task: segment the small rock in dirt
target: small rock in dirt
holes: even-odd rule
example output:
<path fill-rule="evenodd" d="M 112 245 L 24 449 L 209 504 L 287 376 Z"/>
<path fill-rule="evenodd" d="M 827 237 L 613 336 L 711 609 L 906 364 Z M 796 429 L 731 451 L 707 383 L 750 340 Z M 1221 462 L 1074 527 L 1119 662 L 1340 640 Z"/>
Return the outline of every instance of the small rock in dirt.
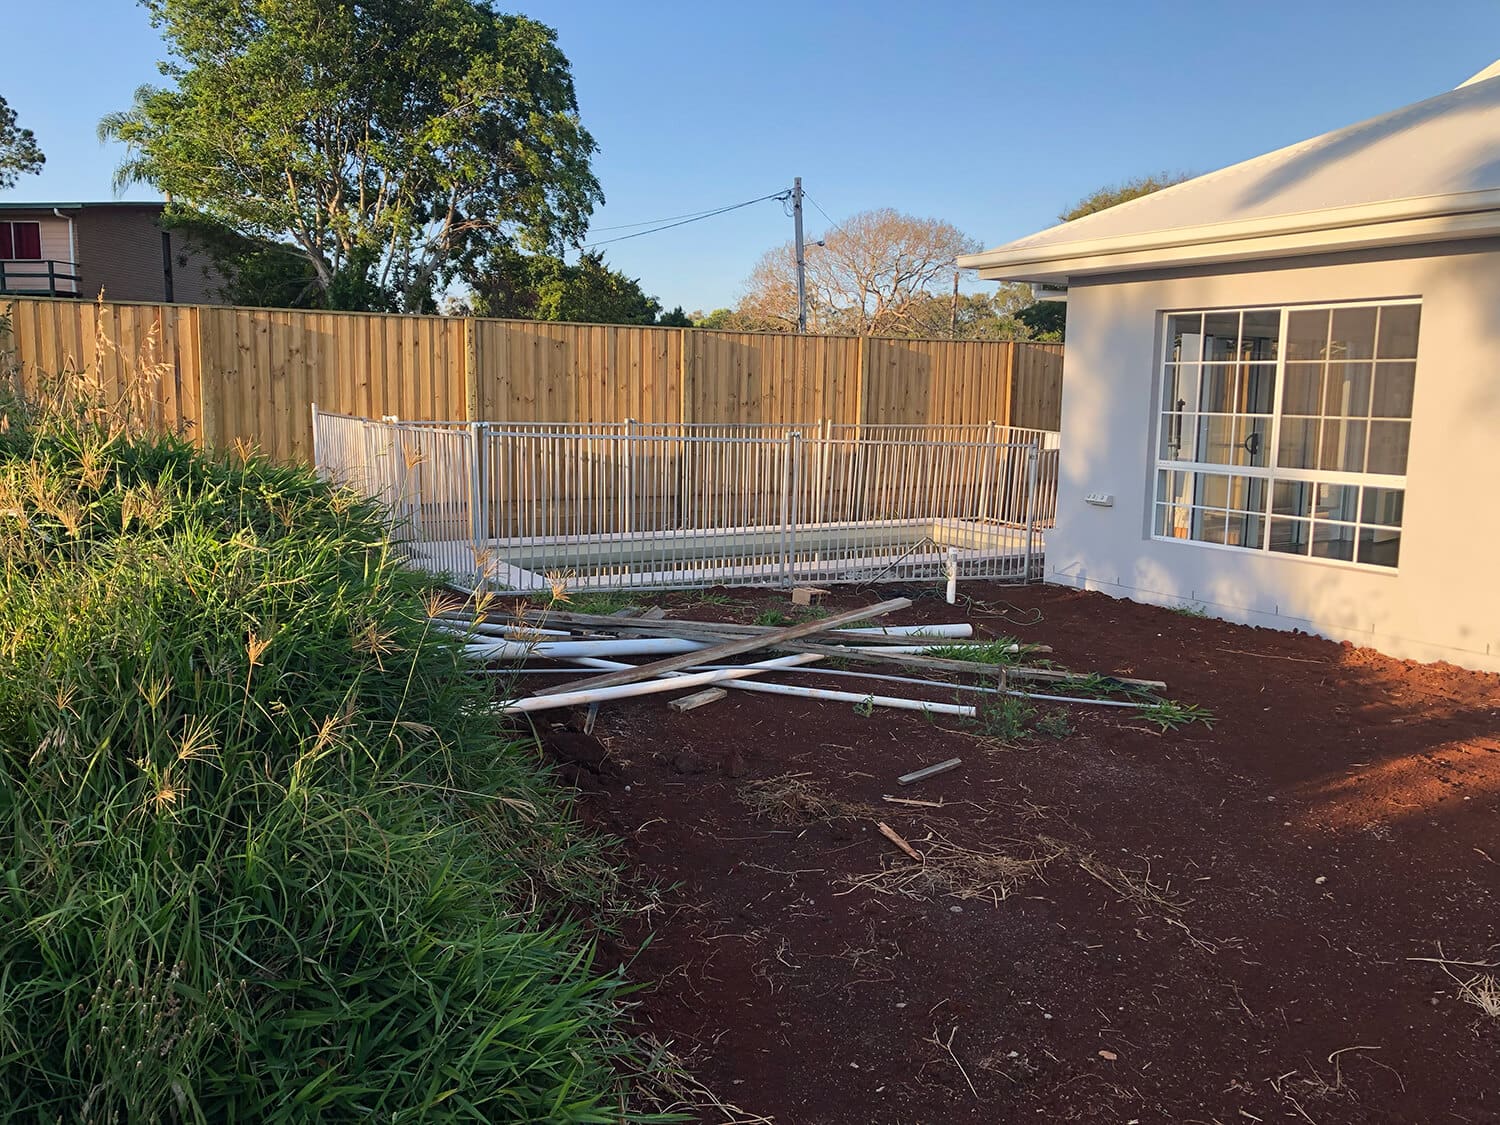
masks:
<path fill-rule="evenodd" d="M 672 767 L 678 774 L 686 775 L 703 773 L 706 768 L 706 764 L 702 756 L 691 750 L 683 750 L 673 758 Z"/>
<path fill-rule="evenodd" d="M 1098 1056 L 1108 1061 L 1115 1061 L 1118 1059 L 1118 1055 L 1114 1052 L 1106 1049 L 1102 1049 L 1098 1051 Z"/>
<path fill-rule="evenodd" d="M 1315 880 L 1315 883 L 1319 885 L 1325 884 L 1327 881 L 1327 877 L 1319 875 Z"/>
<path fill-rule="evenodd" d="M 962 907 L 957 905 L 954 905 L 949 907 L 950 912 L 955 913 L 963 913 L 964 911 Z"/>
<path fill-rule="evenodd" d="M 747 765 L 740 752 L 736 750 L 731 752 L 726 767 L 726 771 L 729 777 L 735 779 L 743 778 L 747 771 Z"/>

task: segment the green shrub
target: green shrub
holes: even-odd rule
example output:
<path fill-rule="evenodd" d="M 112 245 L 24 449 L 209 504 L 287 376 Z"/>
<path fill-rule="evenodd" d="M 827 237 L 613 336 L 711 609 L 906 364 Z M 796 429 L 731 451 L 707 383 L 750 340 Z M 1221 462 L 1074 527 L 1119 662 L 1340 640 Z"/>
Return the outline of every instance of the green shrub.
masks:
<path fill-rule="evenodd" d="M 608 892 L 611 873 L 594 842 L 579 836 L 529 748 L 506 741 L 452 643 L 426 627 L 427 582 L 392 559 L 373 508 L 297 469 L 213 459 L 174 439 L 136 439 L 61 424 L 35 429 L 13 423 L 0 437 L 0 950 L 0 1096 L 12 1119 L 104 1121 L 619 1121 L 618 976 L 595 970 L 581 920 Z"/>

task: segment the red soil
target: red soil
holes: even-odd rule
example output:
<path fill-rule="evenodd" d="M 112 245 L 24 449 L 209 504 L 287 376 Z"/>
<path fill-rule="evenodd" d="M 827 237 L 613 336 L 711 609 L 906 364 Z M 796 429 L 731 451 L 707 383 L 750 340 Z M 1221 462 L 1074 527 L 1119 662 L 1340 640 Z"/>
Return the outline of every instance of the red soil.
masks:
<path fill-rule="evenodd" d="M 1429 958 L 1500 963 L 1500 679 L 1441 665 L 1414 665 L 1302 635 L 1252 629 L 1058 588 L 970 586 L 968 609 L 925 600 L 889 621 L 970 620 L 980 632 L 1051 644 L 1060 665 L 1167 680 L 1169 697 L 1209 708 L 1217 723 L 1160 733 L 1130 712 L 1070 707 L 1074 734 L 1003 745 L 963 721 L 745 693 L 679 716 L 658 697 L 604 708 L 593 740 L 549 729 L 542 734 L 582 788 L 584 816 L 621 837 L 632 868 L 665 890 L 613 951 L 643 983 L 639 1028 L 671 1043 L 719 1098 L 784 1125 L 1046 1121 L 1500 1122 L 1500 1020 L 1459 999 L 1459 983 Z M 924 853 L 938 841 L 1041 863 L 1007 898 L 960 898 L 931 887 L 902 895 L 849 881 L 915 866 L 875 830 L 882 819 Z M 754 782 L 791 773 L 856 809 L 783 823 L 751 810 Z M 765 606 L 791 612 L 783 595 L 755 592 L 728 606 L 692 606 L 688 596 L 665 599 L 677 616 L 749 616 Z M 895 776 L 956 755 L 961 768 L 903 790 Z M 1118 873 L 1149 883 L 1175 906 L 1127 895 Z M 893 686 L 809 678 L 823 686 L 888 692 Z M 885 803 L 884 794 L 943 802 L 941 809 Z M 834 594 L 839 609 L 888 594 Z"/>

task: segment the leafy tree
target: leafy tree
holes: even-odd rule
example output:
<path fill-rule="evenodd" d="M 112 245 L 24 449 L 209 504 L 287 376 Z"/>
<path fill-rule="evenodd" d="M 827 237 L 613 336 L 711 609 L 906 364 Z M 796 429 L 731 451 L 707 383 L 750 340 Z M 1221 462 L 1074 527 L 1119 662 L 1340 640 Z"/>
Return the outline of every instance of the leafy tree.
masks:
<path fill-rule="evenodd" d="M 657 319 L 657 325 L 667 327 L 678 327 L 685 328 L 694 326 L 693 318 L 686 313 L 680 305 L 671 310 L 661 313 Z"/>
<path fill-rule="evenodd" d="M 863 212 L 825 232 L 824 246 L 809 246 L 805 251 L 809 329 L 814 331 L 883 334 L 909 333 L 914 315 L 926 303 L 952 284 L 955 256 L 979 250 L 979 244 L 948 222 L 905 215 L 888 208 Z M 795 326 L 797 313 L 794 248 L 790 243 L 767 252 L 755 267 L 737 312 L 753 318 Z"/>
<path fill-rule="evenodd" d="M 484 254 L 497 243 L 553 253 L 580 239 L 601 193 L 589 165 L 597 146 L 579 121 L 571 69 L 550 28 L 523 16 L 497 14 L 482 0 L 141 0 L 164 37 L 169 57 L 159 67 L 173 88 L 142 87 L 130 109 L 104 117 L 99 132 L 129 148 L 116 180 L 146 182 L 246 238 L 293 245 L 310 266 L 325 301 L 335 307 L 432 309 L 435 291 L 471 275 Z"/>
<path fill-rule="evenodd" d="M 687 322 L 680 308 L 668 315 L 677 319 L 657 321 L 662 308 L 657 299 L 645 293 L 638 281 L 606 265 L 601 253 L 585 253 L 572 265 L 553 255 L 525 255 L 503 245 L 487 255 L 485 269 L 475 278 L 468 306 L 476 315 L 588 323 L 644 325 Z"/>
<path fill-rule="evenodd" d="M 1035 301 L 1036 302 L 1016 313 L 1016 317 L 1026 328 L 1030 338 L 1040 341 L 1060 342 L 1065 339 L 1066 321 L 1066 302 L 1058 300 Z"/>
<path fill-rule="evenodd" d="M 1191 174 L 1162 172 L 1157 174 L 1141 176 L 1120 183 L 1099 188 L 1060 213 L 1059 221 L 1066 222 L 1148 195 L 1191 178 Z"/>
<path fill-rule="evenodd" d="M 979 340 L 1021 340 L 1031 338 L 1034 330 L 1018 314 L 1033 303 L 1030 285 L 1016 283 L 1002 285 L 992 292 L 959 293 L 955 302 L 952 294 L 929 298 L 915 305 L 896 334 L 916 337 Z"/>
<path fill-rule="evenodd" d="M 719 308 L 705 314 L 700 310 L 691 315 L 694 326 L 705 329 L 732 332 L 791 332 L 795 326 L 795 318 L 790 322 L 782 318 L 770 319 L 726 308 Z"/>
<path fill-rule="evenodd" d="M 40 173 L 46 158 L 38 146 L 33 131 L 18 125 L 16 112 L 0 96 L 0 191 L 14 186 L 22 175 Z"/>
<path fill-rule="evenodd" d="M 644 293 L 638 281 L 605 265 L 601 252 L 584 253 L 575 265 L 568 265 L 556 258 L 542 257 L 535 260 L 533 272 L 538 300 L 537 319 L 616 324 L 654 324 L 661 307 L 658 301 Z"/>

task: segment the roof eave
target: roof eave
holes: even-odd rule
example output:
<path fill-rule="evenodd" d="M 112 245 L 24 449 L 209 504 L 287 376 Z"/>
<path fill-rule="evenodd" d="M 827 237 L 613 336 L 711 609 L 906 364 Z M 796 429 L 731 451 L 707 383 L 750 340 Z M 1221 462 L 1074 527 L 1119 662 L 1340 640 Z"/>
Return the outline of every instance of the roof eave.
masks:
<path fill-rule="evenodd" d="M 1002 248 L 960 260 L 960 265 L 975 270 L 986 280 L 1062 284 L 1089 275 L 1296 256 L 1500 235 L 1500 191 L 1489 207 L 1405 218 L 1368 216 L 1364 222 L 1334 226 L 1284 225 L 1280 230 L 1268 224 L 1223 224 L 1213 237 L 1192 238 L 1180 237 L 1162 245 L 1159 239 L 1109 240 L 1110 246 L 1081 242 L 1031 250 Z M 1236 232 L 1221 229 L 1230 225 L 1244 228 Z M 1170 233 L 1187 236 L 1185 229 Z"/>

